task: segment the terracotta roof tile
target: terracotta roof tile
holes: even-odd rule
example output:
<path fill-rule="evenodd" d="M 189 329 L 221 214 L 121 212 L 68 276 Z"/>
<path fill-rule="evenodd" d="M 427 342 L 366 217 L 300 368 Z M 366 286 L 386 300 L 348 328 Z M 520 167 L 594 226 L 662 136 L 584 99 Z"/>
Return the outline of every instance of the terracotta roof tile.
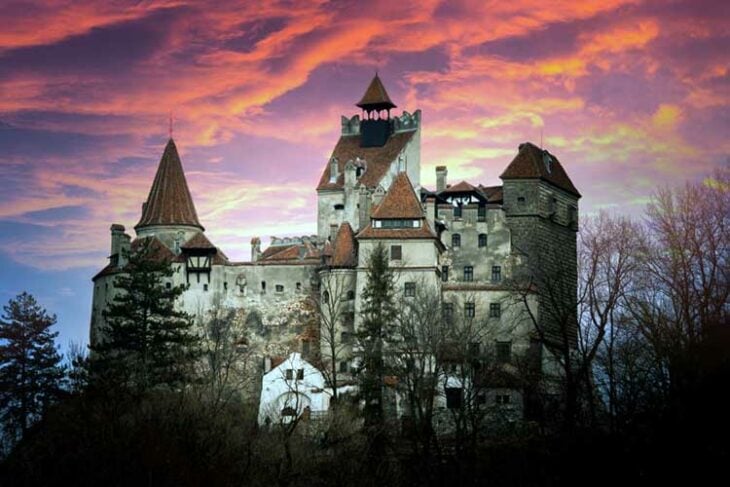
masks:
<path fill-rule="evenodd" d="M 376 74 L 369 85 L 361 100 L 355 105 L 364 109 L 374 109 L 378 110 L 395 108 L 396 106 L 391 100 L 382 82 L 377 74 Z"/>
<path fill-rule="evenodd" d="M 181 246 L 181 249 L 186 250 L 212 250 L 213 256 L 211 264 L 215 265 L 223 265 L 228 263 L 228 258 L 220 249 L 210 242 L 210 240 L 201 232 L 194 235 L 194 236 Z"/>
<path fill-rule="evenodd" d="M 465 181 L 461 181 L 461 182 L 455 185 L 450 186 L 440 193 L 438 194 L 452 193 L 469 192 L 478 191 L 478 189 L 469 183 Z"/>
<path fill-rule="evenodd" d="M 570 179 L 559 161 L 555 156 L 531 143 L 527 142 L 520 145 L 518 153 L 499 178 L 504 179 L 528 179 L 539 178 L 549 182 L 562 189 L 579 197 L 582 197 Z M 549 172 L 543 156 L 549 156 L 552 162 L 550 171 Z"/>
<path fill-rule="evenodd" d="M 354 233 L 349 223 L 345 222 L 340 227 L 337 234 L 334 245 L 334 252 L 331 263 L 332 267 L 355 267 L 357 263 L 356 243 L 354 237 Z"/>
<path fill-rule="evenodd" d="M 179 155 L 174 142 L 171 138 L 166 146 L 159 164 L 156 175 L 144 207 L 141 218 L 135 229 L 156 225 L 186 225 L 198 227 L 202 230 L 185 177 Z"/>
<path fill-rule="evenodd" d="M 382 147 L 360 147 L 360 135 L 345 135 L 341 136 L 335 147 L 329 160 L 335 157 L 338 162 L 338 177 L 335 182 L 330 182 L 330 164 L 328 160 L 316 190 L 341 189 L 344 184 L 344 168 L 347 162 L 359 158 L 365 161 L 367 170 L 358 178 L 359 183 L 369 188 L 377 186 L 389 169 L 392 163 L 405 148 L 414 135 L 416 131 L 393 133 Z"/>
<path fill-rule="evenodd" d="M 181 246 L 182 249 L 217 249 L 204 234 L 201 232 L 196 234 Z"/>
<path fill-rule="evenodd" d="M 424 216 L 420 201 L 414 190 L 412 185 L 406 173 L 401 171 L 395 178 L 382 201 L 372 212 L 371 217 L 377 219 L 419 219 Z"/>

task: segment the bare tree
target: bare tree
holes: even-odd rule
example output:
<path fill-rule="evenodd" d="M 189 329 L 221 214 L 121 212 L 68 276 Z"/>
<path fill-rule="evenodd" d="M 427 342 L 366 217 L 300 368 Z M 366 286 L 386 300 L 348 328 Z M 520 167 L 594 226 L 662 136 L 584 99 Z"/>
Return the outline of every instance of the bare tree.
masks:
<path fill-rule="evenodd" d="M 332 389 L 333 404 L 336 408 L 338 397 L 338 368 L 341 360 L 347 356 L 351 346 L 351 341 L 350 337 L 354 338 L 353 322 L 350 318 L 354 316 L 354 295 L 352 291 L 354 277 L 346 271 L 334 269 L 328 269 L 320 272 L 319 285 L 319 292 L 315 292 L 311 297 L 311 306 L 319 323 L 320 352 L 322 359 L 322 370 Z"/>
<path fill-rule="evenodd" d="M 198 312 L 198 326 L 202 336 L 202 355 L 199 365 L 199 371 L 202 381 L 202 393 L 214 412 L 224 407 L 232 401 L 239 401 L 244 399 L 246 392 L 250 391 L 254 382 L 258 380 L 254 367 L 254 353 L 251 346 L 251 335 L 245 325 L 245 310 L 225 307 L 219 298 L 207 313 Z"/>
<path fill-rule="evenodd" d="M 588 219 L 583 223 L 579 236 L 578 265 L 578 303 L 579 315 L 578 340 L 579 360 L 578 369 L 582 375 L 583 387 L 591 421 L 596 421 L 596 398 L 593 385 L 594 362 L 598 353 L 603 352 L 603 375 L 606 380 L 606 392 L 609 420 L 613 429 L 617 391 L 615 364 L 615 348 L 620 332 L 619 327 L 626 312 L 627 297 L 631 294 L 640 262 L 639 257 L 641 246 L 641 228 L 626 217 L 614 216 L 601 212 L 597 217 Z"/>
<path fill-rule="evenodd" d="M 658 190 L 647 208 L 648 241 L 645 247 L 640 292 L 632 298 L 630 310 L 642 334 L 651 347 L 656 359 L 665 369 L 668 375 L 666 395 L 674 414 L 684 415 L 693 390 L 704 380 L 708 350 L 714 340 L 727 333 L 730 295 L 730 170 L 726 169 L 701 183 L 687 184 L 682 188 Z"/>

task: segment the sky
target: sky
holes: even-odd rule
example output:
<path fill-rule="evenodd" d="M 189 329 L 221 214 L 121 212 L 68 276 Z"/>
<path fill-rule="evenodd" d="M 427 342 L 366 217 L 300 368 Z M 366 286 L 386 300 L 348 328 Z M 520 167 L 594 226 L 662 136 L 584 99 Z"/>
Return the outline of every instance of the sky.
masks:
<path fill-rule="evenodd" d="M 210 239 L 234 260 L 249 260 L 251 236 L 315 234 L 316 230 L 316 183 L 340 133 L 340 116 L 358 113 L 356 104 L 376 70 L 400 111 L 422 109 L 422 185 L 435 186 L 434 166 L 448 165 L 449 180 L 494 184 L 523 141 L 539 142 L 559 158 L 582 195 L 582 215 L 604 209 L 637 215 L 657 186 L 701 180 L 730 162 L 730 2 L 723 0 L 598 0 L 576 1 L 525 0 L 271 1 L 172 0 L 138 1 L 0 1 L 0 235 L 0 301 L 4 303 L 26 289 L 58 318 L 59 344 L 87 343 L 93 275 L 107 263 L 110 223 L 135 226 L 169 133 L 169 117 L 199 216 Z"/>

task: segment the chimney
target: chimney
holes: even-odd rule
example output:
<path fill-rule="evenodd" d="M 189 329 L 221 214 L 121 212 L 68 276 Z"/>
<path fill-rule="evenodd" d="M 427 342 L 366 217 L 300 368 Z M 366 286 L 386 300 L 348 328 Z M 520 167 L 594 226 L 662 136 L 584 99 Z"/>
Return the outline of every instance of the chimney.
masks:
<path fill-rule="evenodd" d="M 131 237 L 125 233 L 125 226 L 118 224 L 112 224 L 110 228 L 111 234 L 111 243 L 110 262 L 113 266 L 124 267 L 128 261 L 125 257 L 125 253 L 129 252 L 131 244 L 130 245 Z"/>
<path fill-rule="evenodd" d="M 436 166 L 436 181 L 437 179 L 436 188 L 436 192 L 439 193 L 443 191 L 447 188 L 447 174 L 448 172 L 446 166 Z"/>
<path fill-rule="evenodd" d="M 357 180 L 356 170 L 357 170 L 355 162 L 351 160 L 346 163 L 344 170 L 344 184 L 346 188 L 354 188 Z"/>
<path fill-rule="evenodd" d="M 259 237 L 253 237 L 251 240 L 251 261 L 256 263 L 259 259 L 261 255 L 261 251 L 260 246 L 261 242 Z"/>

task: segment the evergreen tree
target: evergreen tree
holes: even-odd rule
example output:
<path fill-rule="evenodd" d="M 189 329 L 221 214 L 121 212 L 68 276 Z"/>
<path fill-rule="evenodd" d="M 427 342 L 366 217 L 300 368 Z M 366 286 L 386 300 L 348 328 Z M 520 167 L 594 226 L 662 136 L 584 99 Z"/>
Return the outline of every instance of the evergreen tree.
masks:
<path fill-rule="evenodd" d="M 130 253 L 124 271 L 115 281 L 116 295 L 104 312 L 104 322 L 99 342 L 91 346 L 92 381 L 104 380 L 137 392 L 143 392 L 157 386 L 179 387 L 192 380 L 193 367 L 200 354 L 200 337 L 193 331 L 193 319 L 189 314 L 175 309 L 175 301 L 186 289 L 187 285 L 167 286 L 168 282 L 175 272 L 160 243 L 156 240 L 146 239 Z"/>
<path fill-rule="evenodd" d="M 362 357 L 361 368 L 359 375 L 360 394 L 365 404 L 363 412 L 366 432 L 370 445 L 369 449 L 370 455 L 382 454 L 382 444 L 384 439 L 383 394 L 383 382 L 386 371 L 386 363 L 384 359 L 384 345 L 387 338 L 394 330 L 396 319 L 396 308 L 394 302 L 394 277 L 390 269 L 387 249 L 379 243 L 368 256 L 367 279 L 363 293 L 362 326 L 358 334 Z"/>
<path fill-rule="evenodd" d="M 56 323 L 56 315 L 50 315 L 38 304 L 33 296 L 25 292 L 12 299 L 4 308 L 4 314 L 0 320 L 0 418 L 2 430 L 11 443 L 27 430 L 34 420 L 38 419 L 48 405 L 61 395 L 64 371 L 60 363 L 62 359 L 56 348 L 54 340 L 59 333 L 51 331 L 51 327 Z"/>

